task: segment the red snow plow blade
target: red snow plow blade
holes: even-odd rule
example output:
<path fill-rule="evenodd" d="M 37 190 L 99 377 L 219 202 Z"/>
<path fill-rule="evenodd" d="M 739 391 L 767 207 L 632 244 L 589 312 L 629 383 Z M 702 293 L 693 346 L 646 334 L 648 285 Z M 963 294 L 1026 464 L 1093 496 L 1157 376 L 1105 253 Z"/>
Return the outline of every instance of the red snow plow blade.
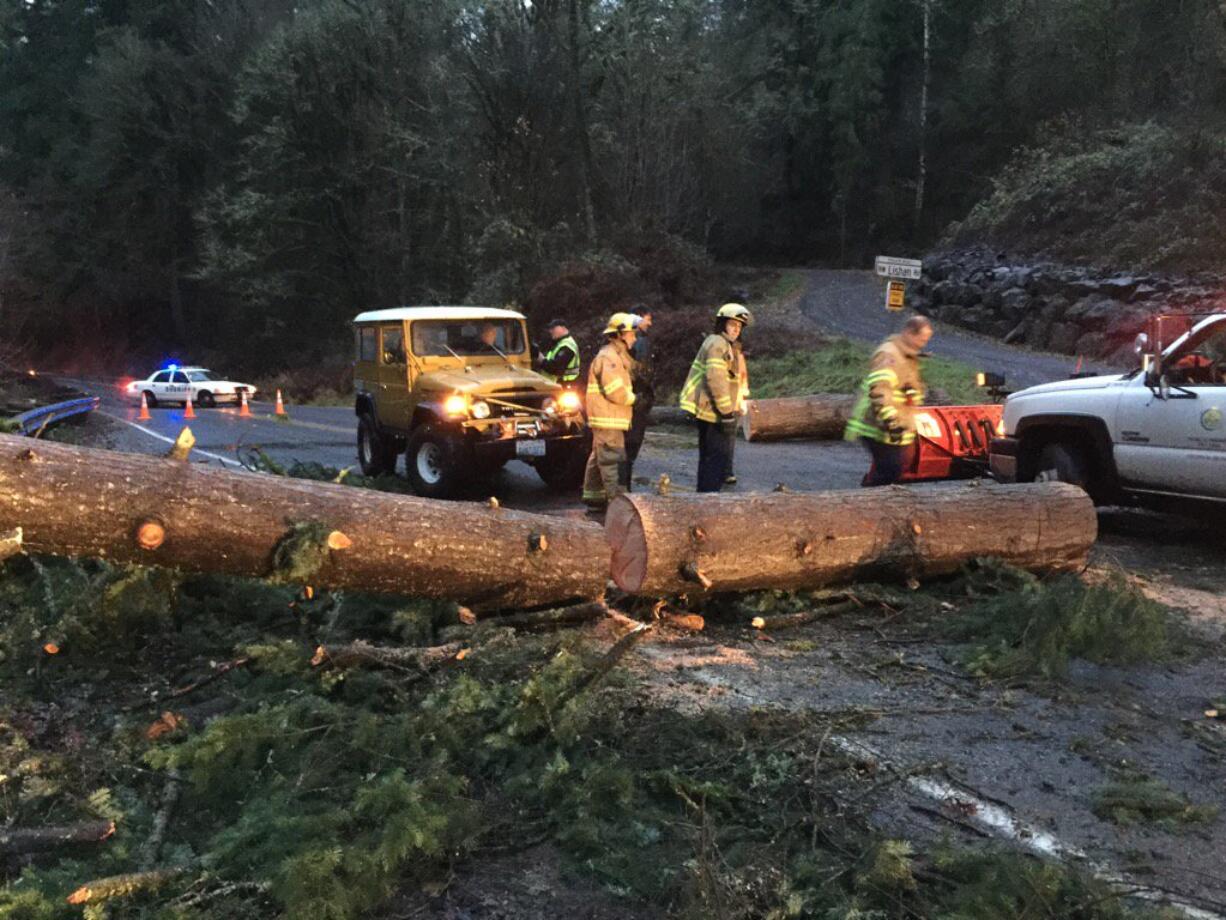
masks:
<path fill-rule="evenodd" d="M 915 414 L 917 439 L 900 481 L 909 482 L 972 478 L 983 475 L 987 471 L 990 441 L 996 436 L 1003 417 L 1003 404 L 985 404 L 974 406 L 942 406 L 924 407 Z"/>

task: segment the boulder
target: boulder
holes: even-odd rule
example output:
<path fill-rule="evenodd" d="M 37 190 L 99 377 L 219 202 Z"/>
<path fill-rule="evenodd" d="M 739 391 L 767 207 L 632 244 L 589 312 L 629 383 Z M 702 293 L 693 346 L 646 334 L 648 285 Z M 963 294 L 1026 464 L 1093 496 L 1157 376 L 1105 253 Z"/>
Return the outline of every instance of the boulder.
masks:
<path fill-rule="evenodd" d="M 1091 332 L 1083 335 L 1077 340 L 1073 350 L 1075 354 L 1088 357 L 1101 357 L 1110 351 L 1110 342 L 1104 334 L 1097 332 Z"/>
<path fill-rule="evenodd" d="M 1066 320 L 1074 322 L 1085 331 L 1102 331 L 1117 313 L 1120 306 L 1117 302 L 1099 295 L 1091 295 L 1080 300 L 1069 309 L 1065 315 Z"/>
<path fill-rule="evenodd" d="M 1000 309 L 1006 319 L 1016 322 L 1026 315 L 1030 300 L 1030 296 L 1022 287 L 1011 287 L 1001 294 L 1001 304 Z"/>
<path fill-rule="evenodd" d="M 970 307 L 981 302 L 983 297 L 983 290 L 974 284 L 966 283 L 960 286 L 957 299 L 957 303 L 965 307 Z"/>
<path fill-rule="evenodd" d="M 1119 309 L 1104 328 L 1105 335 L 1113 340 L 1117 340 L 1123 337 L 1132 338 L 1138 333 L 1144 330 L 1150 316 L 1150 311 L 1141 307 L 1131 306 L 1124 306 Z"/>
<path fill-rule="evenodd" d="M 1098 287 L 1099 292 L 1113 299 L 1123 301 L 1130 299 L 1140 283 L 1137 278 L 1125 276 L 1119 276 L 1100 281 Z"/>
<path fill-rule="evenodd" d="M 1057 322 L 1052 324 L 1046 343 L 1046 348 L 1059 353 L 1072 353 L 1081 334 L 1081 330 L 1076 324 L 1069 322 Z"/>

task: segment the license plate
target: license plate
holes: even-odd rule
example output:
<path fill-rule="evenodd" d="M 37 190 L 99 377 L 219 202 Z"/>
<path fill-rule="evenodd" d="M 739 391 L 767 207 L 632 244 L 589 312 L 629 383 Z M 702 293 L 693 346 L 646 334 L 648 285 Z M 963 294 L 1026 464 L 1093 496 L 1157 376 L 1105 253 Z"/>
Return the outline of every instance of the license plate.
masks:
<path fill-rule="evenodd" d="M 516 444 L 516 453 L 518 457 L 544 457 L 546 454 L 546 445 L 544 441 L 534 440 L 519 440 Z"/>

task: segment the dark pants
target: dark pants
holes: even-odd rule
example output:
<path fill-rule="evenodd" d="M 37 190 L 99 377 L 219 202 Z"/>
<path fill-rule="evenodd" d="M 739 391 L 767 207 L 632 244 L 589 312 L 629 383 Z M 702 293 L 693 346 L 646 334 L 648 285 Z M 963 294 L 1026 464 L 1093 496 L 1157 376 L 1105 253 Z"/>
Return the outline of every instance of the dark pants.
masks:
<path fill-rule="evenodd" d="M 911 464 L 912 457 L 915 445 L 889 445 L 863 436 L 860 440 L 872 456 L 872 466 L 862 481 L 862 486 L 869 487 L 894 484 L 900 480 L 904 472 Z"/>
<path fill-rule="evenodd" d="M 641 399 L 633 406 L 631 425 L 625 436 L 626 462 L 622 471 L 622 486 L 626 491 L 630 491 L 633 465 L 641 449 L 645 436 L 652 403 L 651 399 Z"/>
<path fill-rule="evenodd" d="M 727 436 L 728 440 L 727 449 L 727 453 L 726 478 L 730 478 L 735 477 L 734 464 L 734 457 L 737 438 L 737 433 L 734 428 Z"/>
<path fill-rule="evenodd" d="M 718 422 L 708 422 L 696 419 L 699 439 L 699 457 L 697 479 L 697 492 L 719 492 L 722 487 L 729 465 L 729 438 L 723 426 Z"/>

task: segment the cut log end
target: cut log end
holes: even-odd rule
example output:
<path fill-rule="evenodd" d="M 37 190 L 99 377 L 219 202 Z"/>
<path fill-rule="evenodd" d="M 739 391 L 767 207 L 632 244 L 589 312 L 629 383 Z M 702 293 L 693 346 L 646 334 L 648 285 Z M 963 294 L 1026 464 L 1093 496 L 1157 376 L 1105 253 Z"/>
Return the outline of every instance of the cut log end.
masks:
<path fill-rule="evenodd" d="M 648 545 L 644 525 L 638 510 L 633 501 L 625 496 L 619 496 L 610 504 L 606 518 L 606 531 L 612 551 L 611 567 L 613 579 L 620 589 L 630 593 L 636 593 L 645 581 L 648 556 Z"/>
<path fill-rule="evenodd" d="M 140 548 L 147 551 L 153 551 L 159 548 L 164 542 L 166 535 L 165 527 L 156 520 L 148 519 L 141 522 L 138 526 L 136 536 L 137 543 Z"/>

